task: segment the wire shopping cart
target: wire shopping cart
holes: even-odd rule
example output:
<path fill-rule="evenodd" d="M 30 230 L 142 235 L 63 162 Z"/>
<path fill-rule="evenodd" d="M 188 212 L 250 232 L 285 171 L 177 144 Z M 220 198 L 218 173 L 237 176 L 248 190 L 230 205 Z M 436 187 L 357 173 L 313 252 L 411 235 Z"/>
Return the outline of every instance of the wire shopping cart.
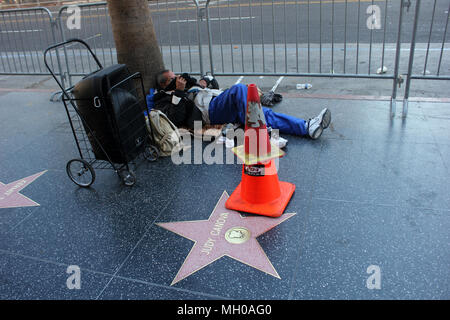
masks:
<path fill-rule="evenodd" d="M 137 166 L 137 160 L 140 156 L 151 162 L 156 161 L 159 156 L 159 151 L 154 145 L 154 137 L 150 126 L 144 114 L 147 110 L 143 81 L 140 73 L 130 74 L 125 65 L 115 65 L 104 68 L 95 54 L 85 41 L 78 39 L 72 39 L 53 45 L 46 49 L 44 53 L 44 61 L 47 68 L 62 90 L 62 99 L 80 158 L 69 160 L 66 166 L 66 170 L 69 177 L 74 183 L 81 187 L 89 187 L 94 183 L 96 176 L 95 170 L 106 169 L 111 169 L 115 171 L 125 185 L 130 186 L 134 185 L 136 181 L 136 175 L 130 168 L 130 164 Z M 89 55 L 94 60 L 95 70 L 88 73 L 76 84 L 68 88 L 64 87 L 64 72 L 61 67 L 62 62 L 53 63 L 54 58 L 61 60 L 59 52 L 65 51 L 65 66 L 69 69 L 67 54 L 71 49 L 75 54 L 74 45 L 81 46 L 77 51 L 81 55 Z M 55 70 L 55 65 L 59 65 L 60 71 Z"/>

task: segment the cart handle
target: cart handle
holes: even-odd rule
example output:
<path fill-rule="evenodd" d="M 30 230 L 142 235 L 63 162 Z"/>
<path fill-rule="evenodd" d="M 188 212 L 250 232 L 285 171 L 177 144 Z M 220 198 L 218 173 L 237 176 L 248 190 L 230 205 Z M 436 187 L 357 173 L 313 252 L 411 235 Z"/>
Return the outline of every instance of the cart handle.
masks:
<path fill-rule="evenodd" d="M 84 41 L 80 39 L 74 38 L 68 40 L 63 42 L 57 43 L 48 47 L 44 52 L 44 62 L 46 67 L 52 76 L 58 84 L 64 94 L 66 90 L 63 86 L 58 80 L 54 71 L 50 66 L 47 60 L 49 51 L 56 49 L 56 52 L 59 47 L 63 47 L 70 43 L 74 43 L 76 42 L 81 44 L 86 47 L 91 55 L 94 59 L 99 69 L 103 69 L 103 67 L 101 63 L 98 59 L 97 57 L 88 44 Z M 60 70 L 60 73 L 62 73 L 62 70 Z"/>
<path fill-rule="evenodd" d="M 63 42 L 57 43 L 47 48 L 44 52 L 44 61 L 46 66 L 49 70 L 51 73 L 51 70 L 47 62 L 47 53 L 51 50 L 61 47 L 73 42 L 77 42 L 80 43 L 85 46 L 93 57 L 97 64 L 100 69 L 104 68 L 103 67 L 101 63 L 98 59 L 95 54 L 90 47 L 86 42 L 80 39 L 74 38 L 68 40 Z"/>

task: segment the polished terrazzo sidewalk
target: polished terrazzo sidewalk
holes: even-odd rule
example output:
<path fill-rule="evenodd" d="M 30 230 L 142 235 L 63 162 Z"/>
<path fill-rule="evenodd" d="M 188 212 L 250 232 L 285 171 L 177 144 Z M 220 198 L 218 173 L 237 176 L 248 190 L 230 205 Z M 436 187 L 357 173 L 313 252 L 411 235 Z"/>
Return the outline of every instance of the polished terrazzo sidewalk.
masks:
<path fill-rule="evenodd" d="M 296 191 L 286 210 L 288 219 L 279 223 L 253 220 L 247 228 L 251 233 L 253 248 L 245 253 L 239 243 L 235 243 L 231 254 L 223 254 L 207 261 L 193 251 L 197 240 L 182 232 L 191 232 L 188 221 L 208 221 L 223 196 L 231 193 L 240 181 L 241 165 L 173 164 L 168 157 L 153 163 L 142 163 L 137 170 L 137 184 L 131 188 L 123 186 L 113 171 L 98 171 L 96 181 L 90 189 L 80 189 L 70 181 L 65 172 L 66 161 L 78 156 L 62 104 L 48 102 L 49 94 L 44 92 L 8 92 L 0 95 L 0 193 L 17 194 L 15 207 L 0 204 L 0 299 L 371 299 L 449 299 L 450 233 L 450 105 L 442 103 L 410 103 L 409 117 L 404 121 L 398 114 L 393 120 L 389 116 L 389 103 L 384 101 L 304 99 L 287 98 L 273 110 L 307 118 L 315 115 L 325 106 L 331 109 L 333 117 L 332 125 L 318 141 L 290 136 L 285 158 L 280 159 L 279 178 L 296 184 Z M 218 211 L 215 222 L 207 226 L 216 229 L 217 238 L 211 238 L 209 249 L 225 248 L 225 231 L 236 232 L 228 217 L 239 213 Z M 79 266 L 81 273 L 81 289 L 67 289 L 68 266 Z M 378 266 L 381 272 L 381 289 L 367 289 L 368 266 Z M 181 223 L 182 230 L 169 230 L 175 222 Z M 247 220 L 256 217 L 243 215 Z"/>

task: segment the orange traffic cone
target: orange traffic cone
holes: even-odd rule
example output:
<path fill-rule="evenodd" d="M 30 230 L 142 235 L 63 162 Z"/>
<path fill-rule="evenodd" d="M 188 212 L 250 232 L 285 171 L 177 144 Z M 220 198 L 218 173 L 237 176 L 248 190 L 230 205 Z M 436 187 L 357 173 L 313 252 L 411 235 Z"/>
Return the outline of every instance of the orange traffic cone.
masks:
<path fill-rule="evenodd" d="M 283 213 L 295 190 L 295 185 L 287 182 L 283 182 L 278 180 L 277 170 L 274 159 L 283 156 L 284 152 L 274 145 L 270 143 L 265 118 L 260 103 L 259 95 L 256 85 L 252 84 L 248 86 L 247 107 L 244 141 L 244 145 L 232 149 L 235 154 L 244 162 L 242 174 L 242 181 L 228 199 L 225 205 L 228 209 L 247 212 L 274 217 L 279 217 Z"/>

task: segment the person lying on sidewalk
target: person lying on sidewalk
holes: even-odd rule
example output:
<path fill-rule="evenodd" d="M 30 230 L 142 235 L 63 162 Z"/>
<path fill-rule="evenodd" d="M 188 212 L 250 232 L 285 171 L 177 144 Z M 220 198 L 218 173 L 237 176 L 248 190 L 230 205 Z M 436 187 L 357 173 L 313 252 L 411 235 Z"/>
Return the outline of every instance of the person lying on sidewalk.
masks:
<path fill-rule="evenodd" d="M 211 89 L 211 78 L 204 77 L 199 81 L 187 74 L 176 75 L 170 70 L 163 70 L 157 74 L 156 81 L 158 85 L 157 91 L 154 96 L 155 109 L 162 111 L 177 127 L 186 126 L 190 128 L 194 128 L 194 121 L 200 121 L 204 124 L 219 124 L 234 123 L 245 124 L 247 101 L 247 86 L 243 84 L 236 84 L 225 90 Z M 308 137 L 312 139 L 318 139 L 331 122 L 331 112 L 326 108 L 321 111 L 319 115 L 314 118 L 307 120 L 284 114 L 275 112 L 271 108 L 262 107 L 267 125 L 273 129 L 278 129 L 280 133 Z M 217 81 L 213 84 L 218 88 Z"/>

